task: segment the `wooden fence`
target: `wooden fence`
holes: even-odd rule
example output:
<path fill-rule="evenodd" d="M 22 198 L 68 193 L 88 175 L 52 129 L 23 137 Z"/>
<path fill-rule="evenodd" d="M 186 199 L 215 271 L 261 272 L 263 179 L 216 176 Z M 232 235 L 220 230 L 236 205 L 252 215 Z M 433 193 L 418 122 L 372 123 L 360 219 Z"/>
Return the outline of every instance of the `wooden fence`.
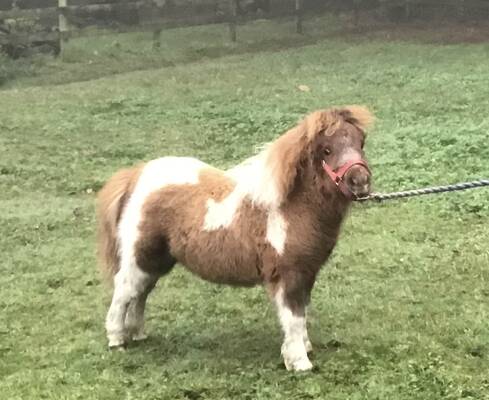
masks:
<path fill-rule="evenodd" d="M 22 24 L 29 20 L 33 25 L 28 27 L 27 32 L 23 29 L 3 29 L 3 34 L 0 34 L 0 45 L 24 43 L 28 44 L 45 41 L 58 44 L 58 50 L 62 51 L 64 45 L 70 38 L 93 34 L 93 26 L 104 29 L 110 29 L 118 32 L 148 30 L 153 32 L 154 47 L 158 47 L 160 42 L 160 34 L 163 29 L 173 27 L 225 23 L 229 24 L 230 40 L 237 41 L 237 25 L 241 22 L 259 18 L 271 18 L 295 14 L 297 19 L 296 28 L 298 33 L 302 33 L 302 12 L 303 0 L 271 0 L 271 11 L 265 11 L 246 16 L 239 16 L 239 0 L 201 0 L 193 4 L 182 2 L 177 3 L 164 0 L 48 0 L 32 1 L 22 4 L 22 0 L 0 0 L 0 23 L 18 25 L 22 28 Z M 92 15 L 99 15 L 98 19 Z M 31 4 L 36 4 L 35 9 Z"/>
<path fill-rule="evenodd" d="M 56 44 L 58 51 L 62 51 L 64 44 L 72 37 L 82 36 L 94 31 L 86 28 L 95 27 L 119 31 L 149 30 L 153 32 L 154 47 L 158 47 L 160 42 L 160 33 L 164 28 L 220 23 L 229 25 L 230 40 L 236 41 L 238 23 L 258 18 L 270 18 L 295 15 L 297 33 L 303 33 L 302 17 L 304 10 L 304 0 L 260 0 L 268 5 L 267 9 L 250 15 L 242 15 L 240 6 L 244 0 L 87 0 L 0 0 L 0 46 L 37 43 L 45 41 Z M 360 13 L 366 10 L 374 4 L 378 7 L 401 7 L 407 19 L 419 7 L 432 8 L 450 7 L 459 11 L 463 14 L 468 10 L 484 9 L 489 11 L 489 0 L 380 0 L 374 1 L 358 0 L 340 1 L 336 2 L 352 13 L 354 24 L 358 23 Z M 323 5 L 323 11 L 336 1 L 311 0 L 307 4 L 318 3 Z M 13 24 L 16 28 L 8 30 L 8 24 Z M 28 29 L 17 29 L 25 24 Z"/>

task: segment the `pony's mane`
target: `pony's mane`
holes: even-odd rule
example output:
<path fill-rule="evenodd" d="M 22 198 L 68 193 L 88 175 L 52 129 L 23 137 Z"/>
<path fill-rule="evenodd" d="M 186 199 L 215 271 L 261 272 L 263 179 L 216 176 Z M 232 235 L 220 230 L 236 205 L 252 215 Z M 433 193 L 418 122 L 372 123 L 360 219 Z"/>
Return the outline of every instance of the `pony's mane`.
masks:
<path fill-rule="evenodd" d="M 277 208 L 285 201 L 292 190 L 297 176 L 301 160 L 307 156 L 311 143 L 319 133 L 323 132 L 327 135 L 332 135 L 346 122 L 354 125 L 363 132 L 373 123 L 374 117 L 366 107 L 360 106 L 348 106 L 341 108 L 315 111 L 306 117 L 295 127 L 291 129 L 274 141 L 264 146 L 261 152 L 245 161 L 227 172 L 236 180 L 237 185 L 243 193 L 249 195 L 254 203 L 258 203 L 270 208 Z"/>

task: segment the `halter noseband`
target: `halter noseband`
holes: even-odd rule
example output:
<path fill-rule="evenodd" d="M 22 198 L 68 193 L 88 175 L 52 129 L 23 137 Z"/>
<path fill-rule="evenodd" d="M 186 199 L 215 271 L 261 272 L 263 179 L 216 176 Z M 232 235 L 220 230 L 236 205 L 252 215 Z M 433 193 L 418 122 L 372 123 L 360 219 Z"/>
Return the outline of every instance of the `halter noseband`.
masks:
<path fill-rule="evenodd" d="M 370 173 L 370 170 L 366 161 L 362 159 L 355 160 L 349 161 L 341 166 L 333 170 L 323 159 L 322 164 L 323 168 L 327 174 L 346 198 L 351 199 L 356 199 L 357 197 L 348 186 L 344 181 L 344 177 L 349 170 L 354 166 L 359 165 L 363 167 Z"/>

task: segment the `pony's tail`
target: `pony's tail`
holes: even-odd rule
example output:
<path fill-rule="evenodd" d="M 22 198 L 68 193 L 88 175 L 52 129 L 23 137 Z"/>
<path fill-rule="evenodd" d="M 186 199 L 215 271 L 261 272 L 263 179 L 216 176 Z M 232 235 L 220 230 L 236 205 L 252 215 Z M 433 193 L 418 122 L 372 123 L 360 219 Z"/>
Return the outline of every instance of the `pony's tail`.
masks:
<path fill-rule="evenodd" d="M 98 255 L 100 267 L 104 275 L 107 279 L 111 279 L 118 271 L 120 258 L 119 253 L 118 226 L 123 209 L 129 198 L 133 190 L 139 176 L 141 169 L 139 166 L 134 168 L 121 170 L 114 175 L 110 179 L 99 192 L 97 198 L 98 240 Z"/>

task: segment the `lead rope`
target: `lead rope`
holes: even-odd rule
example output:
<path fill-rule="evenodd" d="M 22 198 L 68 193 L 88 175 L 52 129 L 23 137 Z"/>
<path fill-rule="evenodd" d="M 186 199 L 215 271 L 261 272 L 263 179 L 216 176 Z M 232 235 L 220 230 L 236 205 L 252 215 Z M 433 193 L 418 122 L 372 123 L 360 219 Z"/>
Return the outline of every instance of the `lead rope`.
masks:
<path fill-rule="evenodd" d="M 355 201 L 362 202 L 372 200 L 379 202 L 387 200 L 432 194 L 466 190 L 489 186 L 489 179 L 481 179 L 475 181 L 458 183 L 444 186 L 437 186 L 418 189 L 403 191 L 388 193 L 373 193 L 365 197 L 355 199 Z"/>

